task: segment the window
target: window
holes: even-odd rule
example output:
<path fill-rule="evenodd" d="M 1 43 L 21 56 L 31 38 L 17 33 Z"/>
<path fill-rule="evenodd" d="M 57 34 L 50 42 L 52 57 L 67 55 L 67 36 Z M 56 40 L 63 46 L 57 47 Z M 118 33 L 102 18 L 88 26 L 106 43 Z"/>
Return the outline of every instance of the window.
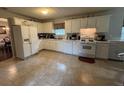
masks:
<path fill-rule="evenodd" d="M 56 23 L 58 24 L 54 24 L 54 31 L 56 35 L 65 35 L 64 23 Z"/>
<path fill-rule="evenodd" d="M 63 29 L 55 29 L 54 31 L 56 35 L 65 35 L 65 30 Z"/>
<path fill-rule="evenodd" d="M 124 27 L 122 27 L 121 38 L 121 40 L 124 40 Z"/>

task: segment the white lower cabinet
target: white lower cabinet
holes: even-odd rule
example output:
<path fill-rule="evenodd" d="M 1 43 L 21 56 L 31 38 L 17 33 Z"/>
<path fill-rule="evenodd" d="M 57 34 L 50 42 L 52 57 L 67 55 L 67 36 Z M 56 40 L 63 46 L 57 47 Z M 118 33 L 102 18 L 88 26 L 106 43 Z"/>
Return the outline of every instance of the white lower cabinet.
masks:
<path fill-rule="evenodd" d="M 56 50 L 56 51 L 63 52 L 64 52 L 64 46 L 62 45 L 64 45 L 63 41 L 61 41 L 57 40 L 56 43 L 56 48 L 55 46 Z"/>
<path fill-rule="evenodd" d="M 73 41 L 73 50 L 72 51 L 73 55 L 79 55 L 80 47 L 80 41 L 79 40 L 77 41 Z"/>
<path fill-rule="evenodd" d="M 103 59 L 108 59 L 108 55 L 109 43 L 96 43 L 96 58 Z M 73 54 L 74 55 L 81 56 L 80 53 L 82 51 L 82 47 L 80 43 L 80 41 L 73 41 L 73 52 L 72 50 Z"/>
<path fill-rule="evenodd" d="M 26 57 L 31 56 L 31 51 L 30 44 L 29 43 L 25 43 L 23 44 L 24 50 L 24 54 L 22 58 Z"/>
<path fill-rule="evenodd" d="M 39 40 L 39 51 L 43 49 L 44 49 L 44 41 L 43 40 Z"/>
<path fill-rule="evenodd" d="M 46 49 L 50 50 L 51 48 L 51 42 L 48 40 L 44 40 L 44 49 Z"/>
<path fill-rule="evenodd" d="M 73 52 L 72 47 L 73 41 L 64 41 L 63 45 L 64 51 L 64 53 L 71 54 L 72 54 L 72 50 Z"/>
<path fill-rule="evenodd" d="M 39 46 L 39 50 L 45 49 L 57 51 L 69 54 L 72 54 L 72 50 L 73 52 L 72 47 L 72 41 L 64 40 L 41 40 Z"/>
<path fill-rule="evenodd" d="M 71 54 L 79 56 L 81 56 L 80 53 L 82 51 L 81 47 L 82 49 L 82 47 L 79 40 L 71 41 L 73 40 L 52 40 L 46 39 L 48 40 L 40 40 L 39 49 L 40 50 L 45 49 L 52 50 L 65 53 L 67 54 Z M 96 58 L 104 59 L 108 59 L 108 53 L 109 43 L 96 43 Z"/>
<path fill-rule="evenodd" d="M 65 53 L 70 54 L 72 54 L 72 41 L 60 40 L 55 40 L 54 45 L 54 49 L 53 50 Z"/>
<path fill-rule="evenodd" d="M 107 43 L 97 43 L 96 46 L 96 58 L 104 59 L 108 59 L 108 54 L 109 44 Z"/>

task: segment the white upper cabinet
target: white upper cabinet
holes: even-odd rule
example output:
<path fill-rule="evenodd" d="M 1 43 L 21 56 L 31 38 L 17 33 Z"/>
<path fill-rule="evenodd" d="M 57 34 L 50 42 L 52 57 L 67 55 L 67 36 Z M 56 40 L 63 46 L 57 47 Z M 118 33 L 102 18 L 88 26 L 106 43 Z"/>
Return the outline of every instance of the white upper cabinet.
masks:
<path fill-rule="evenodd" d="M 53 23 L 51 22 L 47 22 L 42 24 L 42 29 L 44 33 L 53 33 Z"/>
<path fill-rule="evenodd" d="M 72 19 L 72 33 L 79 33 L 80 32 L 81 24 L 81 19 Z"/>
<path fill-rule="evenodd" d="M 18 18 L 14 17 L 13 19 L 14 21 L 13 25 L 22 25 L 22 22 L 26 21 L 23 19 Z"/>
<path fill-rule="evenodd" d="M 65 33 L 71 33 L 72 31 L 72 27 L 71 29 L 72 25 L 72 21 L 70 20 L 66 20 L 65 23 Z"/>
<path fill-rule="evenodd" d="M 96 17 L 88 17 L 87 24 L 87 28 L 95 28 L 96 26 Z"/>
<path fill-rule="evenodd" d="M 42 27 L 42 23 L 39 23 L 38 21 L 37 26 L 37 31 L 38 33 L 42 33 L 43 31 Z"/>
<path fill-rule="evenodd" d="M 37 23 L 39 22 L 29 21 L 29 25 L 32 26 L 37 27 Z"/>
<path fill-rule="evenodd" d="M 81 28 L 87 28 L 87 20 L 89 19 L 85 18 L 81 18 Z"/>
<path fill-rule="evenodd" d="M 109 31 L 109 27 L 110 17 L 109 15 L 105 16 L 98 16 L 97 19 L 96 26 L 97 32 L 108 32 Z"/>

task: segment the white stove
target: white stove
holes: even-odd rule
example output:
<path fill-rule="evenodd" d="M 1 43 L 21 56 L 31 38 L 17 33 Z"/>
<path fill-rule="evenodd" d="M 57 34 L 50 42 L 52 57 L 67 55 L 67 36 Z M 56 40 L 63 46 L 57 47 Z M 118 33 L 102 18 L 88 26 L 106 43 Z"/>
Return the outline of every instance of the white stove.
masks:
<path fill-rule="evenodd" d="M 80 43 L 80 51 L 81 49 L 80 54 L 82 57 L 95 58 L 96 50 L 96 44 L 95 40 L 81 40 Z"/>
<path fill-rule="evenodd" d="M 95 38 L 96 28 L 87 28 L 85 29 L 80 29 L 80 38 L 81 36 L 80 45 L 80 51 L 81 49 L 80 54 L 82 57 L 95 58 L 96 50 L 96 45 Z"/>

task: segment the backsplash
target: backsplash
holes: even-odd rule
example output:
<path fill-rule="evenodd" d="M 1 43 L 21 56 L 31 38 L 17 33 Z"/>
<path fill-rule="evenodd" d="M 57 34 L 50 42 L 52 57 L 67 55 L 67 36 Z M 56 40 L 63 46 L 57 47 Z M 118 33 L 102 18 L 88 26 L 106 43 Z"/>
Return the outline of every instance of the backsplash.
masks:
<path fill-rule="evenodd" d="M 81 38 L 93 38 L 94 40 L 96 33 L 96 28 L 88 28 L 84 29 L 80 29 L 80 32 Z"/>

